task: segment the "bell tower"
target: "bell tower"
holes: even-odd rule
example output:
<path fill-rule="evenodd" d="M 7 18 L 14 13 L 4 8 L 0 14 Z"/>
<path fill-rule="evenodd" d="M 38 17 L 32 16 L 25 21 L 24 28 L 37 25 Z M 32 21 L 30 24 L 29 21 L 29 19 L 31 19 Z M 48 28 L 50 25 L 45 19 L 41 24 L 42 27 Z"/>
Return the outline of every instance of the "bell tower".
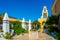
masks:
<path fill-rule="evenodd" d="M 44 6 L 42 11 L 42 15 L 41 18 L 47 18 L 48 16 L 48 11 L 46 6 Z"/>
<path fill-rule="evenodd" d="M 41 18 L 38 19 L 38 20 L 40 23 L 40 32 L 43 32 L 44 28 L 44 24 L 46 21 L 48 17 L 48 11 L 46 6 L 44 6 L 42 11 L 42 15 Z"/>

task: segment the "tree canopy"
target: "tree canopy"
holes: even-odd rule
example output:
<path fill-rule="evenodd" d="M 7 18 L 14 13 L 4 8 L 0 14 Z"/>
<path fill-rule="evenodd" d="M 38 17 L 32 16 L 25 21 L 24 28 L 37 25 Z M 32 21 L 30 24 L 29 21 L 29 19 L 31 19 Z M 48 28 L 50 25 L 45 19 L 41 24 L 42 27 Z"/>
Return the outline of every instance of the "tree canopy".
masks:
<path fill-rule="evenodd" d="M 39 23 L 36 19 L 33 23 L 32 21 L 32 29 L 37 30 L 40 28 L 40 21 Z"/>
<path fill-rule="evenodd" d="M 51 25 L 54 24 L 58 25 L 58 16 L 50 16 L 52 17 L 48 17 L 46 23 L 47 25 Z"/>

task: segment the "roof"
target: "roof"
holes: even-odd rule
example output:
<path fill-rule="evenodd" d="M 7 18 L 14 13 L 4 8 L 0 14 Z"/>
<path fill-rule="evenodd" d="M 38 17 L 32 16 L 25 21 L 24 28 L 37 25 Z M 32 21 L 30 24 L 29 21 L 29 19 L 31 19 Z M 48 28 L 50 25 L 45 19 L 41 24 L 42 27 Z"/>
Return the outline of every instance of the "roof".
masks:
<path fill-rule="evenodd" d="M 4 20 L 9 20 L 8 14 L 6 12 L 3 19 Z"/>

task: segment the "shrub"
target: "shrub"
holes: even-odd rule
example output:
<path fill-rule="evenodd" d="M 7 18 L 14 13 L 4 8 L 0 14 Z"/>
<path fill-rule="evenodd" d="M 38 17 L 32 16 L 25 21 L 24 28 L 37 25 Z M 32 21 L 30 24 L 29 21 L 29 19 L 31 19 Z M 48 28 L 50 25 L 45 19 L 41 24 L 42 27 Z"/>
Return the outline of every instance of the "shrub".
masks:
<path fill-rule="evenodd" d="M 28 32 L 28 31 L 22 28 L 21 22 L 17 21 L 13 21 L 15 22 L 11 22 L 10 27 L 10 28 L 14 30 L 15 34 L 19 35 L 19 34 Z M 13 28 L 12 26 L 13 24 Z"/>
<path fill-rule="evenodd" d="M 56 40 L 59 40 L 60 38 L 60 37 L 59 33 L 56 33 L 56 38 L 55 36 Z"/>
<path fill-rule="evenodd" d="M 11 39 L 11 37 L 12 37 L 10 33 L 6 32 L 6 33 L 3 37 L 6 39 Z"/>
<path fill-rule="evenodd" d="M 47 30 L 50 32 L 56 32 L 57 31 L 57 27 L 49 26 L 48 25 Z"/>

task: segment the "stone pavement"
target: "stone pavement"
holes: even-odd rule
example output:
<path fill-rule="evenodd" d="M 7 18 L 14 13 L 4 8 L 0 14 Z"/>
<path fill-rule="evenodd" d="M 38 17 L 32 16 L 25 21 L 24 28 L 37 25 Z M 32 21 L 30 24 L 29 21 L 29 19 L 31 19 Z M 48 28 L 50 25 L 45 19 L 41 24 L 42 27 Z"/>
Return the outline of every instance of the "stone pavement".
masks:
<path fill-rule="evenodd" d="M 13 40 L 29 40 L 29 36 L 28 33 L 26 33 L 23 35 L 24 34 L 19 35 L 15 35 L 12 39 Z"/>
<path fill-rule="evenodd" d="M 56 40 L 54 38 L 45 33 L 41 33 L 37 34 L 39 35 L 39 38 L 37 39 L 31 39 L 29 38 L 29 34 L 27 33 L 23 34 L 25 35 L 20 34 L 22 35 L 16 35 L 11 39 L 14 40 Z M 33 38 L 33 37 L 32 36 L 32 38 Z"/>

